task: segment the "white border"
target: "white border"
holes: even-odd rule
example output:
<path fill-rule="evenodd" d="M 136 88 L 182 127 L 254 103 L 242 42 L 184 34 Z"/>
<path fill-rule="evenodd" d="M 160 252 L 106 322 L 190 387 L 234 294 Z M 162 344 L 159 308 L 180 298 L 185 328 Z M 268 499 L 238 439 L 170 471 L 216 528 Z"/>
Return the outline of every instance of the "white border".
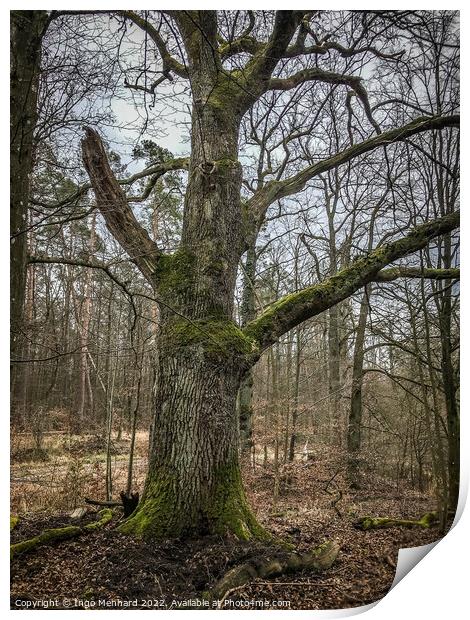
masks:
<path fill-rule="evenodd" d="M 297 613 L 321 618 L 346 617 L 364 613 L 367 620 L 396 620 L 400 618 L 425 618 L 429 620 L 446 617 L 455 620 L 463 618 L 467 607 L 469 534 L 470 522 L 469 510 L 463 511 L 468 485 L 468 476 L 470 459 L 469 424 L 466 418 L 466 406 L 468 402 L 467 381 L 470 376 L 467 349 L 469 331 L 464 320 L 462 326 L 462 398 L 464 414 L 461 421 L 461 500 L 459 504 L 460 519 L 446 537 L 433 546 L 432 551 L 403 579 L 381 600 L 376 604 L 353 610 L 315 611 L 234 611 L 231 615 L 261 614 L 282 615 Z M 0 246 L 0 289 L 3 293 L 3 302 L 0 308 L 0 323 L 4 344 L 0 364 L 3 431 L 0 435 L 5 466 L 1 468 L 1 490 L 9 489 L 7 461 L 9 453 L 8 352 L 9 333 L 8 300 L 9 281 L 8 276 L 9 254 L 7 195 L 9 166 L 7 146 L 9 142 L 7 122 L 9 115 L 8 83 L 9 29 L 9 9 L 14 8 L 29 9 L 58 8 L 97 9 L 97 3 L 71 1 L 64 3 L 24 2 L 8 3 L 8 8 L 2 8 L 1 39 L 3 86 L 1 125 L 2 148 L 1 157 L 2 188 L 5 196 L 0 212 L 1 228 L 6 235 Z M 412 8 L 432 10 L 447 8 L 461 9 L 463 66 L 462 77 L 462 106 L 464 110 L 462 149 L 464 166 L 467 161 L 465 138 L 467 134 L 466 108 L 467 30 L 467 10 L 462 8 L 462 3 L 452 3 L 450 7 L 444 7 L 444 2 L 414 2 Z M 278 2 L 265 3 L 243 2 L 215 2 L 208 0 L 196 3 L 171 0 L 171 9 L 202 8 L 206 9 L 225 8 L 248 9 L 282 9 L 288 7 Z M 7 523 L 8 512 L 6 508 L 3 514 L 2 539 L 4 543 L 1 563 L 0 606 L 9 615 L 16 612 L 9 610 L 8 556 L 9 530 Z M 324 9 L 410 9 L 409 2 L 395 3 L 392 8 L 389 3 L 364 1 L 358 4 L 332 1 Z M 468 312 L 467 276 L 465 275 L 468 251 L 463 242 L 461 248 L 463 269 L 462 288 L 462 316 Z M 466 174 L 462 174 L 463 238 L 465 240 L 468 215 Z M 414 565 L 423 548 L 400 552 L 402 558 Z M 100 9 L 129 8 L 128 3 L 106 1 L 98 3 Z M 139 3 L 139 8 L 157 9 L 159 3 L 150 3 L 145 0 Z M 101 612 L 90 611 L 87 618 L 97 614 L 101 617 Z M 137 611 L 127 611 L 126 616 L 137 613 Z M 307 8 L 296 3 L 293 8 Z M 159 611 L 164 615 L 173 611 Z M 121 614 L 120 610 L 107 613 Z M 181 610 L 180 614 L 194 613 Z M 47 616 L 51 611 L 43 611 Z"/>

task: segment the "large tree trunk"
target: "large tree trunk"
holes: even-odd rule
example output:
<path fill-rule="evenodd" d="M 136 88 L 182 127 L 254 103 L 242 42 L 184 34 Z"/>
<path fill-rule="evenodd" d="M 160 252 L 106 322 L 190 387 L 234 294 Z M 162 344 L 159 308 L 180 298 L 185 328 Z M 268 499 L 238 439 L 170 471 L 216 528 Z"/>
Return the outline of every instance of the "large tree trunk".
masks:
<path fill-rule="evenodd" d="M 252 341 L 245 337 L 233 321 L 234 290 L 239 259 L 242 253 L 241 166 L 238 160 L 238 117 L 221 103 L 214 82 L 218 74 L 211 65 L 213 57 L 205 39 L 215 36 L 215 22 L 203 24 L 205 35 L 192 31 L 192 45 L 199 45 L 201 56 L 209 55 L 198 67 L 192 67 L 194 99 L 191 160 L 186 194 L 181 248 L 172 256 L 162 256 L 157 264 L 155 288 L 163 303 L 157 351 L 156 406 L 148 474 L 142 499 L 135 513 L 121 528 L 125 532 L 157 538 L 213 532 L 222 534 L 230 531 L 242 539 L 264 536 L 264 532 L 249 510 L 243 490 L 239 465 L 239 424 L 236 407 L 237 392 L 247 366 L 244 360 L 252 348 Z M 204 21 L 213 19 L 208 13 L 199 13 Z"/>
<path fill-rule="evenodd" d="M 243 491 L 238 460 L 238 422 L 235 404 L 240 377 L 238 370 L 228 359 L 230 352 L 219 352 L 213 343 L 205 342 L 204 335 L 188 331 L 171 345 L 160 344 L 158 355 L 157 405 L 151 451 L 149 471 L 142 500 L 136 513 L 121 529 L 126 532 L 159 538 L 214 532 L 222 534 L 231 531 L 241 538 L 249 538 L 262 534 L 247 505 Z M 191 345 L 191 336 L 199 343 Z M 217 338 L 216 331 L 210 331 Z"/>
<path fill-rule="evenodd" d="M 10 99 L 10 233 L 11 237 L 10 250 L 10 305 L 11 339 L 10 348 L 12 359 L 21 357 L 23 340 L 21 336 L 22 330 L 26 283 L 27 247 L 27 219 L 30 191 L 30 177 L 33 165 L 34 135 L 37 119 L 37 105 L 40 63 L 41 41 L 47 18 L 46 11 L 15 11 L 11 12 L 10 32 L 11 74 Z M 16 398 L 16 390 L 21 388 L 14 363 L 11 372 L 12 399 Z"/>

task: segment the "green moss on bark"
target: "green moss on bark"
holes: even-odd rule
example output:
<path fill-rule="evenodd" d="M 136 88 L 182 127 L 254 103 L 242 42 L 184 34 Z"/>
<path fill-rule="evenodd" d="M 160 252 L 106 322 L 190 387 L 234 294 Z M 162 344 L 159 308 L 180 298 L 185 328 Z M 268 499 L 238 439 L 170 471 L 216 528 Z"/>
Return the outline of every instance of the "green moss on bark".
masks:
<path fill-rule="evenodd" d="M 262 348 L 276 341 L 279 336 L 300 323 L 324 311 L 348 297 L 361 287 L 372 281 L 379 271 L 389 263 L 425 247 L 429 240 L 440 234 L 451 231 L 458 226 L 459 214 L 455 212 L 437 220 L 416 227 L 405 237 L 379 247 L 367 254 L 356 259 L 353 263 L 325 281 L 284 297 L 272 305 L 259 317 L 246 326 L 243 333 L 259 342 Z"/>
<path fill-rule="evenodd" d="M 230 75 L 221 72 L 218 77 L 218 81 L 207 102 L 218 120 L 225 120 L 231 124 L 241 111 L 241 107 L 246 81 L 243 72 L 235 70 L 230 73 Z"/>
<path fill-rule="evenodd" d="M 157 288 L 160 294 L 165 295 L 170 294 L 176 296 L 179 294 L 184 294 L 188 287 L 192 284 L 194 277 L 194 256 L 183 248 L 170 255 L 162 255 L 158 260 L 155 275 L 155 280 Z"/>
<path fill-rule="evenodd" d="M 407 527 L 419 527 L 428 528 L 439 520 L 435 512 L 430 512 L 425 514 L 418 520 L 414 520 L 398 519 L 386 517 L 378 517 L 376 518 L 367 516 L 359 519 L 355 524 L 356 528 L 364 530 L 377 529 L 400 526 Z"/>
<path fill-rule="evenodd" d="M 170 473 L 160 469 L 157 476 L 149 478 L 146 483 L 145 493 L 137 508 L 131 516 L 118 528 L 122 533 L 131 534 L 139 538 L 148 538 L 159 539 L 179 537 L 182 533 L 183 528 L 179 518 L 175 477 Z"/>
<path fill-rule="evenodd" d="M 234 534 L 239 540 L 248 540 L 252 539 L 267 540 L 271 538 L 267 531 L 259 524 L 249 507 L 245 495 L 239 467 L 235 462 L 220 468 L 216 473 L 216 485 L 215 492 L 206 510 L 207 516 L 213 532 L 221 535 Z"/>
<path fill-rule="evenodd" d="M 101 516 L 100 520 L 90 523 L 82 527 L 86 531 L 92 531 L 98 529 L 102 527 L 112 520 L 113 514 L 113 510 L 107 508 L 100 511 L 99 514 Z"/>
<path fill-rule="evenodd" d="M 72 538 L 79 535 L 83 530 L 77 526 L 69 526 L 62 528 L 58 528 L 46 530 L 37 536 L 27 540 L 11 545 L 10 552 L 11 557 L 24 553 L 43 545 Z"/>
<path fill-rule="evenodd" d="M 17 525 L 19 521 L 19 517 L 14 515 L 10 515 L 10 531 L 14 529 Z"/>
<path fill-rule="evenodd" d="M 318 313 L 335 304 L 339 291 L 344 291 L 344 295 L 338 301 L 347 296 L 358 287 L 359 282 L 367 282 L 367 275 L 372 276 L 381 266 L 387 262 L 387 246 L 384 246 L 357 260 L 325 281 L 285 296 L 268 307 L 263 314 L 247 325 L 243 331 L 246 336 L 258 342 L 262 342 L 270 339 L 270 334 L 284 333 L 284 323 L 288 326 L 291 320 L 290 310 L 302 320 L 314 315 L 317 308 Z M 306 317 L 301 316 L 303 311 Z"/>
<path fill-rule="evenodd" d="M 168 334 L 167 343 L 174 347 L 199 346 L 205 353 L 226 358 L 248 355 L 255 353 L 257 349 L 256 343 L 250 337 L 246 336 L 234 322 L 226 319 L 214 319 L 195 320 L 190 322 L 183 319 L 173 321 Z"/>
<path fill-rule="evenodd" d="M 242 540 L 258 539 L 269 540 L 270 536 L 256 520 L 247 503 L 238 466 L 235 464 L 222 467 L 216 472 L 215 485 L 207 500 L 206 504 L 191 511 L 187 503 L 177 496 L 177 484 L 173 476 L 160 471 L 158 476 L 147 483 L 145 494 L 136 511 L 118 529 L 123 533 L 138 537 L 157 540 L 204 533 L 215 533 L 223 536 L 231 534 Z"/>

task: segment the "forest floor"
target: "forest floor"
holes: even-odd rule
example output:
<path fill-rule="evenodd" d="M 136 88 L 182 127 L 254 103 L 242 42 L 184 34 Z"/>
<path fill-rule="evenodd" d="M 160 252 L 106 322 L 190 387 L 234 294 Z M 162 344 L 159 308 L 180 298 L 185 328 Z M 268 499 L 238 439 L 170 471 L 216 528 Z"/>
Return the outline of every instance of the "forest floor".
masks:
<path fill-rule="evenodd" d="M 354 607 L 377 601 L 386 594 L 393 582 L 399 548 L 426 545 L 440 538 L 438 529 L 392 527 L 378 530 L 360 531 L 352 525 L 359 516 L 368 515 L 415 519 L 434 508 L 432 500 L 401 483 L 399 488 L 390 482 L 369 476 L 363 480 L 360 491 L 351 492 L 345 481 L 341 456 L 325 446 L 314 449 L 313 461 L 297 461 L 282 468 L 279 498 L 273 500 L 274 473 L 272 467 L 244 465 L 244 479 L 250 502 L 260 522 L 277 537 L 290 542 L 302 553 L 327 540 L 337 540 L 341 548 L 338 558 L 330 569 L 321 574 L 305 571 L 268 580 L 257 580 L 230 593 L 221 605 L 223 609 L 323 609 Z M 11 608 L 41 608 L 45 601 L 54 608 L 184 608 L 200 598 L 232 567 L 261 553 L 256 545 L 216 537 L 151 544 L 124 536 L 115 530 L 118 515 L 105 528 L 68 541 L 42 547 L 13 559 L 11 565 Z M 19 524 L 11 533 L 12 543 L 32 537 L 45 529 L 71 524 L 68 512 L 46 513 L 24 503 L 24 493 L 35 485 L 31 480 L 44 480 L 44 463 L 16 463 L 12 468 L 12 478 L 21 482 L 13 486 L 12 511 L 20 516 Z M 54 467 L 57 482 L 70 474 L 70 461 Z M 87 458 L 79 467 L 86 477 L 88 468 L 96 475 L 96 460 Z M 83 523 L 95 520 L 96 514 L 91 509 L 83 518 Z M 140 460 L 145 471 L 144 443 L 142 439 Z M 88 478 L 87 492 L 96 490 Z"/>

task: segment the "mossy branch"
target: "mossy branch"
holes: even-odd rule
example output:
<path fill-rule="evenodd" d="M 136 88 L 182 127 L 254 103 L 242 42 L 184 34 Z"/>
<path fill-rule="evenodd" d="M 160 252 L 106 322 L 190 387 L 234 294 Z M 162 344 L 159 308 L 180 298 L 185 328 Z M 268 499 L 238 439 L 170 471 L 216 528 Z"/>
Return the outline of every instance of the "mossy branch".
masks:
<path fill-rule="evenodd" d="M 112 519 L 113 513 L 110 509 L 105 509 L 100 512 L 101 518 L 97 521 L 93 522 L 82 527 L 78 526 L 68 526 L 61 528 L 55 528 L 43 531 L 42 533 L 32 538 L 14 544 L 10 546 L 10 555 L 12 558 L 16 556 L 30 551 L 37 548 L 51 543 L 70 539 L 78 536 L 83 533 L 94 531 L 104 526 Z"/>
<path fill-rule="evenodd" d="M 321 572 L 330 568 L 336 559 L 340 549 L 338 542 L 330 541 L 321 545 L 309 553 L 304 553 L 279 551 L 267 554 L 235 567 L 228 571 L 204 597 L 212 601 L 222 601 L 229 591 L 242 586 L 258 578 L 269 578 L 306 569 L 317 572 Z"/>
<path fill-rule="evenodd" d="M 359 156 L 382 146 L 387 146 L 392 143 L 405 140 L 416 134 L 426 131 L 436 129 L 440 130 L 446 127 L 459 127 L 460 119 L 459 115 L 445 116 L 420 117 L 401 127 L 387 131 L 352 146 L 332 156 L 307 167 L 298 173 L 281 181 L 270 181 L 254 194 L 246 204 L 247 209 L 260 227 L 263 222 L 266 211 L 270 204 L 280 199 L 300 192 L 311 179 L 323 173 L 336 168 L 354 159 Z"/>
<path fill-rule="evenodd" d="M 418 520 L 410 520 L 381 517 L 376 518 L 368 516 L 362 517 L 355 522 L 354 525 L 357 529 L 365 530 L 386 528 L 393 527 L 419 527 L 428 528 L 439 521 L 436 512 L 427 512 Z"/>
<path fill-rule="evenodd" d="M 260 352 L 271 345 L 282 335 L 306 320 L 319 314 L 345 299 L 370 282 L 375 280 L 380 271 L 388 264 L 426 247 L 431 239 L 450 232 L 459 226 L 459 211 L 421 225 L 413 229 L 409 234 L 390 243 L 383 245 L 355 260 L 352 264 L 320 283 L 283 297 L 269 307 L 258 317 L 246 325 L 243 331 L 246 336 L 258 343 Z"/>

